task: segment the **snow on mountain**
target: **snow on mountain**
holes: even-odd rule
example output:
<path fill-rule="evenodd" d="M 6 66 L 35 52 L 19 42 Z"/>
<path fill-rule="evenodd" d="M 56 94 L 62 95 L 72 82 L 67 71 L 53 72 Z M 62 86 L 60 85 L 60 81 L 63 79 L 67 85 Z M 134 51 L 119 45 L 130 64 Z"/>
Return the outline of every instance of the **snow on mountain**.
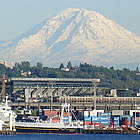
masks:
<path fill-rule="evenodd" d="M 0 60 L 14 61 L 18 62 L 27 60 L 34 64 L 34 63 L 38 62 L 42 62 L 48 66 L 58 66 L 61 62 L 66 63 L 70 60 L 73 64 L 77 64 L 86 62 L 91 64 L 100 65 L 116 65 L 128 63 L 136 63 L 140 64 L 139 60 L 140 58 L 140 38 L 134 34 L 128 31 L 119 25 L 110 20 L 106 19 L 105 17 L 94 11 L 90 11 L 83 9 L 75 9 L 69 8 L 59 13 L 55 16 L 43 22 L 28 32 L 13 40 L 2 44 L 0 44 Z"/>

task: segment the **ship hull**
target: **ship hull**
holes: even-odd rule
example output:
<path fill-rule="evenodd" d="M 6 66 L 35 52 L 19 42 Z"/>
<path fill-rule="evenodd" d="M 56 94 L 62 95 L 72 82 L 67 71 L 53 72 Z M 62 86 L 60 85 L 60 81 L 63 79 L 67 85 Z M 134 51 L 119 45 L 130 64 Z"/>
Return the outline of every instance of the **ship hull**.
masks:
<path fill-rule="evenodd" d="M 16 132 L 19 133 L 44 133 L 53 134 L 51 133 L 56 134 L 81 134 L 83 131 L 83 129 L 79 128 L 67 128 L 63 129 L 62 127 L 62 129 L 58 128 L 51 128 L 37 127 L 29 127 L 17 126 L 19 127 L 14 127 L 16 128 Z"/>

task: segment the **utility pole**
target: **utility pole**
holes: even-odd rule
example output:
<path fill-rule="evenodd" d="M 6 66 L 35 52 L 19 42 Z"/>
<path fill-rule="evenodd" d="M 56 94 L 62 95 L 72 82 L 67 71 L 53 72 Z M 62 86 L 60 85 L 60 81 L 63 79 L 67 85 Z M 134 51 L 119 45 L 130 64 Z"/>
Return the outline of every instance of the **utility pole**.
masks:
<path fill-rule="evenodd" d="M 94 110 L 96 110 L 96 84 L 94 82 Z"/>
<path fill-rule="evenodd" d="M 96 111 L 96 92 L 97 86 L 100 82 L 100 79 L 94 79 L 93 81 L 92 79 L 92 83 L 94 88 L 93 94 L 94 92 L 93 98 L 94 96 L 94 111 Z"/>
<path fill-rule="evenodd" d="M 49 82 L 49 84 L 51 89 L 50 102 L 50 110 L 53 110 L 53 90 L 54 82 L 53 81 Z"/>

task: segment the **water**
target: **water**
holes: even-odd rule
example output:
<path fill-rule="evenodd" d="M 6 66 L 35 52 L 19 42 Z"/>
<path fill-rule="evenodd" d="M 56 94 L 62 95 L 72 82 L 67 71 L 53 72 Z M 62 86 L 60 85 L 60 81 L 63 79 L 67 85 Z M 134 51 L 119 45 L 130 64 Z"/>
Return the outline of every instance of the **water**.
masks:
<path fill-rule="evenodd" d="M 74 135 L 66 134 L 59 134 L 61 135 L 55 134 L 19 134 L 11 136 L 9 135 L 0 135 L 0 140 L 138 140 L 140 139 L 140 135 L 132 135 L 124 134 L 118 135 L 120 134 L 81 134 L 77 135 L 73 134 Z"/>

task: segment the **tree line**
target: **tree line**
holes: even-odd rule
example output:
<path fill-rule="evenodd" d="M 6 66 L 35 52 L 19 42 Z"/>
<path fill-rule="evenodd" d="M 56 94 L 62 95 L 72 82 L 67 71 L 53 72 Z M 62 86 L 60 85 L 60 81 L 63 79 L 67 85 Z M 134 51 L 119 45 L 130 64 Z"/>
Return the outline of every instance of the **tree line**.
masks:
<path fill-rule="evenodd" d="M 136 74 L 140 72 L 139 71 L 137 67 L 136 70 L 130 70 L 127 68 L 122 69 L 124 70 L 116 70 L 112 67 L 109 68 L 101 66 L 97 66 L 85 63 L 83 64 L 81 63 L 77 66 L 73 66 L 71 62 L 70 61 L 68 62 L 66 68 L 62 62 L 58 68 L 54 68 L 44 67 L 42 63 L 38 62 L 37 63 L 36 65 L 32 66 L 31 67 L 30 62 L 26 61 L 19 63 L 15 63 L 15 65 L 13 68 L 9 68 L 2 64 L 0 64 L 0 77 L 2 77 L 2 74 L 7 74 L 5 75 L 9 78 L 14 77 L 21 77 L 40 78 L 98 78 L 102 81 L 101 82 L 99 86 L 104 87 L 106 87 L 118 89 L 130 89 L 128 90 L 132 93 L 140 92 L 140 76 L 139 76 Z"/>

